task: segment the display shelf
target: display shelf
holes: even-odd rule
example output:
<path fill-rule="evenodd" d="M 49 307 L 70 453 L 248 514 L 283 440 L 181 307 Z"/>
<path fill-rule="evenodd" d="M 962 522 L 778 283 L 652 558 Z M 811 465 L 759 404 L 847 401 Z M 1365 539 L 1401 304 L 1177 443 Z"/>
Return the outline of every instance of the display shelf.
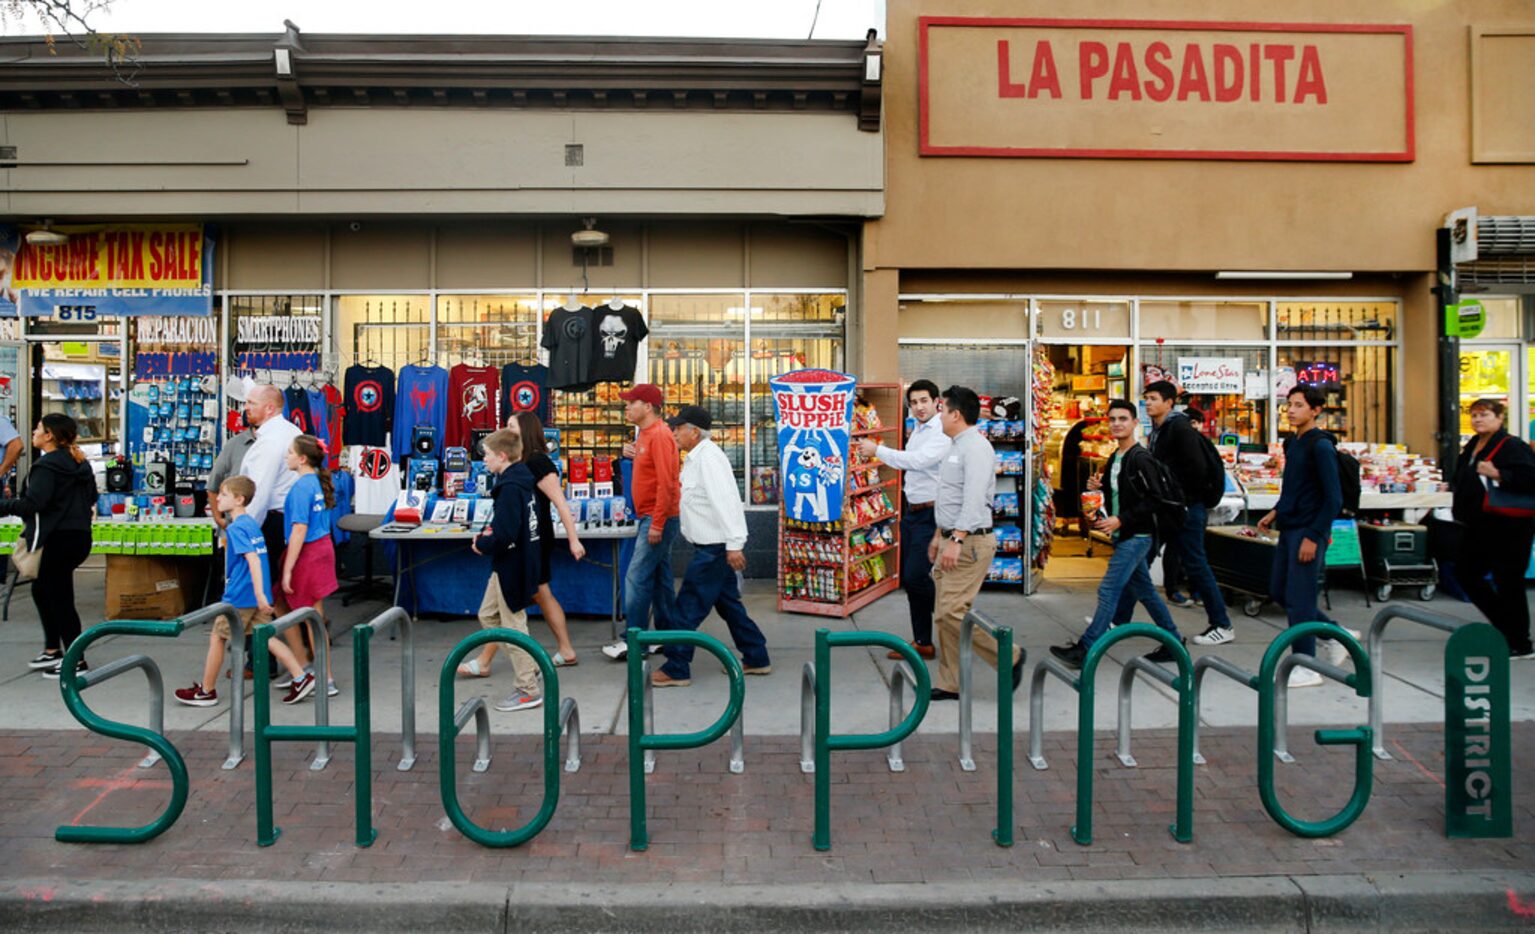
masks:
<path fill-rule="evenodd" d="M 846 526 L 845 531 L 850 532 L 857 531 L 870 526 L 899 517 L 899 508 L 897 510 L 871 518 L 860 523 Z"/>
<path fill-rule="evenodd" d="M 897 477 L 874 484 L 853 489 L 848 493 L 855 496 L 885 488 L 895 486 L 899 484 L 899 477 Z"/>
<path fill-rule="evenodd" d="M 883 546 L 876 550 L 864 553 L 853 554 L 849 560 L 852 564 L 863 560 L 877 556 L 896 549 L 899 543 L 893 543 L 889 545 Z"/>
<path fill-rule="evenodd" d="M 891 425 L 878 428 L 858 430 L 851 433 L 854 438 L 887 434 L 898 430 L 898 425 Z"/>

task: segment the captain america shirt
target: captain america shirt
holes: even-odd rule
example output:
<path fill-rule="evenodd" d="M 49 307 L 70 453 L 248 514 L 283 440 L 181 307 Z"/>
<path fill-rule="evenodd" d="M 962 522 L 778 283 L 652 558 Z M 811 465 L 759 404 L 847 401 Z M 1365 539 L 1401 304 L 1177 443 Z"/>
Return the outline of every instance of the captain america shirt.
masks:
<path fill-rule="evenodd" d="M 413 453 L 412 441 L 415 427 L 431 427 L 434 431 L 434 440 L 430 457 L 441 459 L 447 423 L 449 373 L 439 366 L 420 366 L 412 364 L 401 367 L 397 388 L 393 435 L 393 448 L 395 459 L 399 460 Z"/>
<path fill-rule="evenodd" d="M 503 367 L 501 373 L 502 399 L 502 424 L 509 416 L 522 412 L 532 412 L 545 424 L 549 424 L 549 394 L 547 390 L 548 368 L 542 365 L 526 366 L 513 363 Z"/>
<path fill-rule="evenodd" d="M 308 393 L 304 388 L 295 386 L 283 390 L 284 404 L 284 417 L 304 434 L 314 434 Z"/>
<path fill-rule="evenodd" d="M 499 427 L 500 373 L 494 366 L 472 366 L 462 363 L 453 367 L 449 375 L 448 392 L 449 404 L 445 447 L 469 447 L 472 429 L 494 429 Z"/>
<path fill-rule="evenodd" d="M 395 409 L 395 375 L 388 367 L 370 367 L 355 365 L 348 368 L 344 376 L 344 398 L 345 412 L 342 441 L 346 445 L 382 446 L 386 444 Z"/>

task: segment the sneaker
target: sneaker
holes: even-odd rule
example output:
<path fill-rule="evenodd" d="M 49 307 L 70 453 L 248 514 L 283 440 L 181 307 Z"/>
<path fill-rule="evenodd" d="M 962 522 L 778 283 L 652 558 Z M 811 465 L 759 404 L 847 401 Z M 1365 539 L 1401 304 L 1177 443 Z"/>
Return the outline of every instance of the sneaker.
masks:
<path fill-rule="evenodd" d="M 1177 658 L 1176 654 L 1171 651 L 1170 647 L 1163 645 L 1159 645 L 1157 649 L 1150 653 L 1146 653 L 1143 657 L 1152 662 L 1165 664 L 1176 662 Z M 1180 644 L 1186 646 L 1186 640 L 1180 638 Z"/>
<path fill-rule="evenodd" d="M 62 663 L 62 658 L 51 667 L 42 670 L 42 676 L 47 679 L 56 680 L 60 678 Z M 75 668 L 75 674 L 83 673 L 88 670 L 89 666 L 82 658 Z"/>
<path fill-rule="evenodd" d="M 1291 670 L 1288 681 L 1288 688 L 1301 688 L 1321 686 L 1324 682 L 1322 675 L 1308 668 L 1296 667 Z"/>
<path fill-rule="evenodd" d="M 1182 608 L 1190 608 L 1195 606 L 1195 601 L 1188 595 L 1181 592 L 1175 592 L 1167 595 L 1166 601 L 1169 605 Z"/>
<path fill-rule="evenodd" d="M 204 691 L 201 685 L 194 682 L 190 687 L 174 690 L 174 696 L 178 702 L 188 706 L 201 707 L 207 707 L 216 705 L 218 701 L 217 690 Z"/>
<path fill-rule="evenodd" d="M 510 712 L 536 708 L 542 706 L 543 702 L 542 696 L 530 694 L 522 691 L 518 691 L 497 702 L 494 706 L 497 711 Z"/>
<path fill-rule="evenodd" d="M 41 670 L 58 666 L 62 659 L 62 653 L 55 654 L 44 651 L 32 659 L 27 664 L 30 670 Z"/>
<path fill-rule="evenodd" d="M 602 647 L 602 653 L 613 661 L 625 661 L 627 657 L 627 640 L 619 640 Z M 648 646 L 647 654 L 653 655 L 661 652 L 661 647 L 657 645 Z"/>
<path fill-rule="evenodd" d="M 272 681 L 271 686 L 274 689 L 281 689 L 285 690 L 291 688 L 294 680 L 291 674 L 284 672 L 279 679 Z"/>
<path fill-rule="evenodd" d="M 314 675 L 306 673 L 302 678 L 294 680 L 287 693 L 281 701 L 285 704 L 294 704 L 307 698 L 312 694 L 316 686 L 316 679 Z"/>
<path fill-rule="evenodd" d="M 691 685 L 691 680 L 687 678 L 675 678 L 669 675 L 663 670 L 657 670 L 651 674 L 651 685 L 656 688 L 683 687 Z"/>
<path fill-rule="evenodd" d="M 333 679 L 328 679 L 326 691 L 328 697 L 334 697 L 339 695 L 340 691 Z"/>
<path fill-rule="evenodd" d="M 1345 645 L 1340 641 L 1327 639 L 1318 643 L 1325 646 L 1327 654 L 1326 660 L 1334 666 L 1341 666 L 1351 658 Z"/>
<path fill-rule="evenodd" d="M 1204 632 L 1193 637 L 1192 642 L 1197 645 L 1210 646 L 1231 643 L 1235 641 L 1234 631 L 1233 627 L 1222 627 L 1211 624 Z"/>
<path fill-rule="evenodd" d="M 1072 643 L 1064 646 L 1052 646 L 1050 650 L 1052 655 L 1073 669 L 1080 669 L 1087 654 L 1087 648 L 1080 643 Z"/>

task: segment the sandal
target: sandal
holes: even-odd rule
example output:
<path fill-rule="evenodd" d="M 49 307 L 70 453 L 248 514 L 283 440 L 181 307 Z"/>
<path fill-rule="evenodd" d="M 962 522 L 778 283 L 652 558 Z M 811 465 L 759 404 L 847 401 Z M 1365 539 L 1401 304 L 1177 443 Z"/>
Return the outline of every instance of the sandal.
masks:
<path fill-rule="evenodd" d="M 573 667 L 579 665 L 579 658 L 566 659 L 560 652 L 555 652 L 551 659 L 552 664 L 554 668 Z"/>
<path fill-rule="evenodd" d="M 469 661 L 458 666 L 457 671 L 458 675 L 465 677 L 471 677 L 482 678 L 489 677 L 491 673 L 488 667 L 482 668 L 477 658 Z"/>

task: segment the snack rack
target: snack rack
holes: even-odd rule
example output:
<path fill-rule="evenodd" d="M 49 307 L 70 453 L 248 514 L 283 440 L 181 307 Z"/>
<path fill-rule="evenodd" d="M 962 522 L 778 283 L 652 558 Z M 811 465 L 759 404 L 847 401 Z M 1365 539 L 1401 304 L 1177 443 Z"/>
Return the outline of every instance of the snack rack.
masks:
<path fill-rule="evenodd" d="M 779 514 L 778 607 L 780 611 L 844 618 L 900 587 L 900 471 L 877 461 L 865 462 L 857 453 L 857 444 L 864 438 L 873 438 L 887 446 L 900 449 L 903 402 L 901 386 L 893 383 L 859 384 L 858 397 L 871 404 L 879 425 L 856 428 L 852 435 L 842 522 L 813 525 L 787 522 L 781 504 Z"/>

